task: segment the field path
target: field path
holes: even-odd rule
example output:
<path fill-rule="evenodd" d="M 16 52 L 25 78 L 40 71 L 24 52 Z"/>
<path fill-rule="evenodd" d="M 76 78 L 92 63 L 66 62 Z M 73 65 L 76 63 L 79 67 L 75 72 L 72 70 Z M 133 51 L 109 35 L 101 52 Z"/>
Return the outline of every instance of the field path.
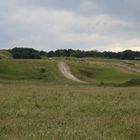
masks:
<path fill-rule="evenodd" d="M 138 67 L 134 66 L 127 65 L 123 64 L 124 65 L 120 64 L 116 64 L 116 66 L 121 67 L 128 70 L 133 72 L 140 73 L 140 69 Z"/>
<path fill-rule="evenodd" d="M 83 81 L 74 76 L 71 72 L 70 69 L 67 64 L 63 62 L 59 62 L 58 65 L 58 67 L 61 73 L 67 78 L 74 81 L 82 83 L 87 83 Z"/>

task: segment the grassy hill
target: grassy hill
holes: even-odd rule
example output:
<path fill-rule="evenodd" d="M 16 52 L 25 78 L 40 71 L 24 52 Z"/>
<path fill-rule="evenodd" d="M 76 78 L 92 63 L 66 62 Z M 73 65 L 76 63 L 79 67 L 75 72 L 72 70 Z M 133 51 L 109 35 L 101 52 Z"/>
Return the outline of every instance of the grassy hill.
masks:
<path fill-rule="evenodd" d="M 131 66 L 126 65 L 122 62 L 115 62 L 109 61 L 111 62 L 105 61 L 106 62 L 100 61 L 91 61 L 81 62 L 83 63 L 77 62 L 72 61 L 68 63 L 71 68 L 72 72 L 80 78 L 80 79 L 85 80 L 91 82 L 96 82 L 119 83 L 127 81 L 131 79 L 140 78 L 140 72 L 136 72 L 135 69 L 135 65 L 130 67 Z M 131 68 L 134 67 L 134 69 Z M 140 68 L 138 68 L 139 69 L 140 71 Z"/>
<path fill-rule="evenodd" d="M 12 59 L 12 54 L 6 50 L 0 50 L 0 59 Z"/>
<path fill-rule="evenodd" d="M 80 79 L 94 84 L 102 82 L 109 83 L 120 83 L 133 79 L 140 78 L 140 72 L 136 72 L 132 70 L 130 70 L 128 66 L 125 67 L 123 62 L 119 62 L 111 61 L 110 62 L 106 61 L 100 61 L 102 60 L 94 61 L 88 60 L 84 62 L 77 60 L 69 60 L 55 59 L 49 60 L 45 59 L 47 60 L 4 60 L 0 62 L 0 79 L 11 80 L 45 80 L 48 82 L 56 82 L 61 81 L 61 83 L 68 81 L 71 82 L 63 77 L 59 71 L 57 65 L 59 61 L 65 61 L 69 66 L 73 74 L 79 78 Z M 134 64 L 133 68 L 136 65 Z M 138 68 L 136 68 L 140 70 L 137 65 Z"/>
<path fill-rule="evenodd" d="M 3 81 L 3 80 L 6 81 L 12 80 L 19 81 L 25 80 L 32 81 L 38 81 L 36 80 L 43 81 L 49 83 L 63 83 L 68 82 L 66 83 L 71 83 L 71 81 L 67 80 L 59 71 L 57 65 L 57 59 L 56 61 L 48 60 L 3 60 L 1 61 L 0 62 L 0 80 Z"/>
<path fill-rule="evenodd" d="M 97 140 L 139 140 L 140 138 L 140 96 L 139 92 L 140 90 L 140 86 L 127 87 L 101 86 L 97 84 L 101 81 L 108 83 L 109 82 L 122 82 L 130 79 L 140 77 L 139 73 L 130 70 L 126 67 L 121 67 L 125 65 L 123 61 L 109 60 L 90 60 L 82 61 L 78 59 L 66 60 L 57 58 L 49 60 L 1 60 L 0 63 L 0 140 L 53 140 Z M 88 81 L 87 84 L 73 82 L 65 78 L 58 70 L 57 63 L 60 61 L 65 61 L 70 67 L 73 74 L 83 80 Z M 139 62 L 130 62 L 136 64 L 133 66 L 139 67 Z"/>

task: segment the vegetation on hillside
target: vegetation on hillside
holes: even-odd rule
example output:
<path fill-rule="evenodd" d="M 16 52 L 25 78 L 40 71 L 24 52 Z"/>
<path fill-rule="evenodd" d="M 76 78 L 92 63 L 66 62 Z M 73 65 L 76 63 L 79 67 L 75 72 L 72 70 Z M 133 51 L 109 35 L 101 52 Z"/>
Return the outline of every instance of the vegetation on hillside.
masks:
<path fill-rule="evenodd" d="M 27 60 L 29 61 L 23 60 L 8 60 L 4 61 L 4 60 L 0 62 L 0 80 L 43 80 L 51 82 L 54 81 L 58 82 L 59 80 L 63 79 L 60 75 L 58 70 L 57 69 L 57 63 L 55 62 L 46 61 L 42 60 Z"/>
<path fill-rule="evenodd" d="M 8 60 L 4 61 L 4 60 L 0 62 L 0 79 L 3 80 L 44 80 L 49 82 L 53 82 L 53 81 L 57 82 L 59 81 L 62 83 L 70 81 L 64 77 L 59 71 L 58 67 L 57 66 L 59 60 L 54 60 L 56 59 L 50 60 L 16 60 L 12 59 L 14 60 Z M 73 75 L 86 82 L 96 85 L 100 83 L 118 83 L 116 84 L 121 83 L 128 81 L 132 79 L 140 78 L 140 73 L 136 73 L 132 71 L 127 68 L 119 66 L 118 62 L 113 62 L 113 65 L 111 61 L 110 60 L 110 64 L 107 60 L 107 62 L 100 62 L 99 60 L 95 62 L 91 61 L 78 61 L 78 59 L 73 61 L 71 60 L 65 60 L 65 62 L 69 65 L 71 72 L 72 70 Z"/>
<path fill-rule="evenodd" d="M 84 80 L 91 82 L 98 83 L 120 83 L 128 81 L 131 79 L 140 78 L 140 73 L 132 72 L 134 71 L 129 70 L 129 67 L 124 67 L 124 64 L 118 64 L 114 62 L 113 63 L 101 62 L 94 62 L 88 63 L 88 61 L 86 62 L 81 63 L 77 62 L 69 61 L 69 65 L 73 73 L 81 79 Z"/>

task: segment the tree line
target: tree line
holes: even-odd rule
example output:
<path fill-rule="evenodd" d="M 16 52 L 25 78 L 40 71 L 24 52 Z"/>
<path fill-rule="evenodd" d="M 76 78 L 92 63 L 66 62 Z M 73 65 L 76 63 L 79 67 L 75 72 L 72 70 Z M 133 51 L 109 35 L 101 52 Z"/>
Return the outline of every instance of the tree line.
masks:
<path fill-rule="evenodd" d="M 102 52 L 95 50 L 89 51 L 85 51 L 69 49 L 59 49 L 55 51 L 47 51 L 49 52 L 43 51 L 39 51 L 32 48 L 14 48 L 8 51 L 13 54 L 13 58 L 18 59 L 40 59 L 43 57 L 41 56 L 50 57 L 74 57 L 78 58 L 91 57 L 110 58 L 111 59 L 115 58 L 116 59 L 127 59 L 129 60 L 140 59 L 140 51 L 124 50 L 126 51 L 118 52 L 106 51 Z"/>

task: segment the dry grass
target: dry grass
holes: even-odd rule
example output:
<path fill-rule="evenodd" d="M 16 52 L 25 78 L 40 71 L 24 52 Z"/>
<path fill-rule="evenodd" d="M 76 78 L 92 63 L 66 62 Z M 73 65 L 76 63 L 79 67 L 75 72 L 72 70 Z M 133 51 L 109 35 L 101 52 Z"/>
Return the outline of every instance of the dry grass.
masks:
<path fill-rule="evenodd" d="M 10 81 L 8 82 L 1 82 L 0 87 L 0 139 L 5 140 L 44 140 L 48 139 L 65 140 L 70 140 L 74 139 L 78 140 L 95 140 L 140 140 L 140 106 L 139 104 L 140 98 L 139 90 L 140 92 L 140 87 L 123 88 L 107 87 L 99 87 L 88 85 L 74 84 L 48 83 L 37 81 L 22 81 L 20 82 Z"/>

